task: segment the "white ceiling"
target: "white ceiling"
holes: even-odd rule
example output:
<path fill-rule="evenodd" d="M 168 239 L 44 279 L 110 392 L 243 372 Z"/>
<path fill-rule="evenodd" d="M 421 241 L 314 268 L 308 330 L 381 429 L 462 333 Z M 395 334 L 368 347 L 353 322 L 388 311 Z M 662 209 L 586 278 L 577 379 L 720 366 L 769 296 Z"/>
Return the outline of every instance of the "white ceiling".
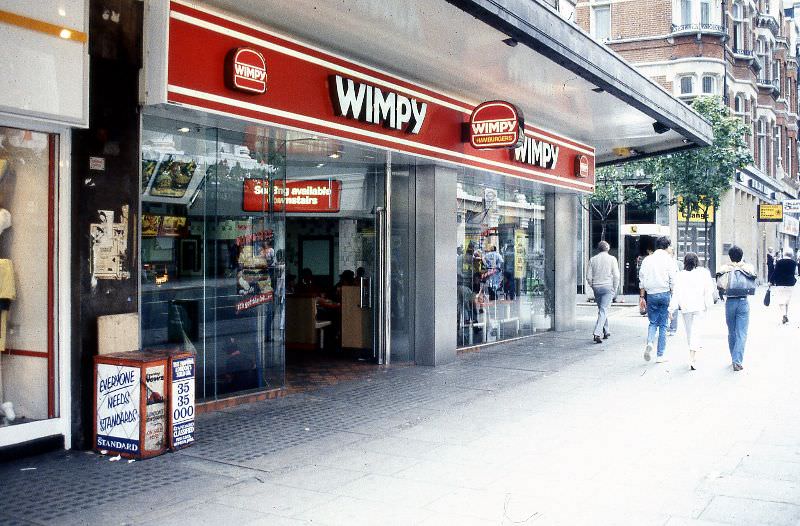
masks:
<path fill-rule="evenodd" d="M 630 148 L 647 153 L 685 147 L 683 136 L 673 130 L 658 136 L 652 129 L 654 119 L 607 92 L 592 92 L 596 86 L 523 44 L 511 47 L 502 42 L 508 36 L 443 0 L 291 0 L 207 0 L 205 3 L 306 43 L 317 46 L 474 104 L 493 99 L 508 100 L 524 110 L 526 122 L 596 147 L 598 163 L 604 163 L 620 158 L 611 151 L 615 148 Z"/>

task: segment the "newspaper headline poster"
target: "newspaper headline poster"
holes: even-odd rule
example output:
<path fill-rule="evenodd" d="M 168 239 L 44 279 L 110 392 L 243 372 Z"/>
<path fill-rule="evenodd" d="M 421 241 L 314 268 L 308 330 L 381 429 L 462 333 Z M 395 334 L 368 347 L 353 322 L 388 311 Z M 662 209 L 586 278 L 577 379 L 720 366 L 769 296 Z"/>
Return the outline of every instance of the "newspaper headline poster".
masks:
<path fill-rule="evenodd" d="M 141 416 L 140 412 L 140 369 L 136 367 L 129 367 L 110 364 L 97 364 L 97 390 L 96 395 L 97 413 L 97 432 L 96 447 L 100 450 L 104 450 L 132 454 L 139 453 L 141 444 L 139 438 Z"/>
<path fill-rule="evenodd" d="M 173 360 L 171 365 L 172 369 L 171 402 L 170 408 L 172 415 L 172 447 L 182 447 L 192 444 L 194 440 L 195 377 L 195 359 L 194 356 Z"/>
<path fill-rule="evenodd" d="M 165 369 L 164 364 L 145 368 L 145 383 L 147 395 L 146 404 L 146 421 L 144 441 L 144 450 L 149 451 L 160 450 L 166 447 L 166 407 L 164 394 L 165 378 Z"/>

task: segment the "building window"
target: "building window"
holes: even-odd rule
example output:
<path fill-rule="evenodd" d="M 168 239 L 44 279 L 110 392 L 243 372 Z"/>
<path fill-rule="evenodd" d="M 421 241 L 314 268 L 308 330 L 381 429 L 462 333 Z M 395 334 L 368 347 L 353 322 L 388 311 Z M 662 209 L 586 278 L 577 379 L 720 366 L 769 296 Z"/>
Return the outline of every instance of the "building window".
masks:
<path fill-rule="evenodd" d="M 680 8 L 681 16 L 681 25 L 688 25 L 692 23 L 692 12 L 693 4 L 692 0 L 681 0 L 681 10 Z"/>
<path fill-rule="evenodd" d="M 596 40 L 601 41 L 609 40 L 611 36 L 611 20 L 610 5 L 606 5 L 602 6 L 597 6 L 593 8 L 594 14 L 594 29 L 593 33 Z"/>
<path fill-rule="evenodd" d="M 763 68 L 764 68 L 765 72 L 766 77 L 767 65 L 767 48 L 765 40 L 759 37 L 756 44 L 756 52 Z"/>
<path fill-rule="evenodd" d="M 777 169 L 781 164 L 781 156 L 782 152 L 781 143 L 781 130 L 779 126 L 773 126 L 773 159 L 772 174 L 775 175 L 777 174 Z"/>
<path fill-rule="evenodd" d="M 739 94 L 737 94 L 734 99 L 734 112 L 742 114 L 745 111 L 743 95 Z"/>
<path fill-rule="evenodd" d="M 741 3 L 738 2 L 733 5 L 733 45 L 734 51 L 742 51 L 746 49 L 744 37 L 744 22 L 743 11 Z"/>
<path fill-rule="evenodd" d="M 793 142 L 791 138 L 787 138 L 786 151 L 786 158 L 784 163 L 786 167 L 785 172 L 787 176 L 792 177 L 792 149 L 793 151 L 792 142 Z"/>
<path fill-rule="evenodd" d="M 703 94 L 714 94 L 714 80 L 715 80 L 713 76 L 706 75 L 702 79 L 702 90 Z"/>
<path fill-rule="evenodd" d="M 702 25 L 706 25 L 710 24 L 710 0 L 701 0 L 700 5 L 700 22 Z"/>
<path fill-rule="evenodd" d="M 680 91 L 681 95 L 689 95 L 693 93 L 693 77 L 689 76 L 685 76 L 680 78 Z"/>
<path fill-rule="evenodd" d="M 758 145 L 758 165 L 762 172 L 766 172 L 766 129 L 765 123 L 763 119 L 759 119 L 757 127 Z"/>

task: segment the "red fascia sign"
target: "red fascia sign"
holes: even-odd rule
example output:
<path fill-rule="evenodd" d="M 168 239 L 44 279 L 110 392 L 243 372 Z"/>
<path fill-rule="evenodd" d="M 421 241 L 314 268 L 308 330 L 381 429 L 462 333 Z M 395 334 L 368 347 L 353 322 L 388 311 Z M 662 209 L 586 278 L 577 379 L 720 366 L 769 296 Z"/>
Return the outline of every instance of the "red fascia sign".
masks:
<path fill-rule="evenodd" d="M 554 133 L 528 125 L 513 127 L 523 117 L 517 110 L 499 107 L 478 106 L 281 36 L 213 9 L 178 0 L 171 0 L 167 39 L 168 59 L 164 102 L 200 111 L 241 119 L 250 123 L 294 129 L 463 166 L 540 182 L 581 192 L 591 192 L 594 187 L 594 148 Z M 257 91 L 243 91 L 225 80 L 231 74 L 222 74 L 226 58 L 237 53 L 250 69 L 239 69 L 247 79 L 241 82 Z M 493 136 L 491 147 L 488 139 L 465 142 L 464 131 L 472 116 L 489 122 L 482 136 Z M 588 176 L 577 177 L 573 161 L 580 154 L 588 159 Z M 262 64 L 242 48 L 263 56 L 264 90 L 269 69 L 269 90 L 259 93 Z M 197 53 L 197 42 L 203 42 L 203 53 Z"/>
<path fill-rule="evenodd" d="M 232 49 L 226 56 L 225 77 L 226 84 L 229 88 L 247 93 L 258 94 L 262 94 L 266 92 L 267 88 L 267 71 L 266 62 L 263 55 L 259 52 L 253 49 L 241 47 Z"/>
<path fill-rule="evenodd" d="M 340 211 L 341 181 L 329 180 L 296 180 L 284 182 L 276 181 L 274 185 L 275 190 L 274 203 L 276 210 L 282 210 L 284 206 L 287 213 L 335 213 Z M 243 183 L 243 210 L 247 212 L 265 212 L 271 210 L 269 202 L 269 181 L 262 179 L 245 179 Z"/>
<path fill-rule="evenodd" d="M 523 139 L 524 119 L 521 111 L 511 104 L 503 101 L 490 101 L 478 105 L 473 111 L 470 118 L 469 139 L 472 147 L 478 149 L 507 149 L 520 147 Z"/>

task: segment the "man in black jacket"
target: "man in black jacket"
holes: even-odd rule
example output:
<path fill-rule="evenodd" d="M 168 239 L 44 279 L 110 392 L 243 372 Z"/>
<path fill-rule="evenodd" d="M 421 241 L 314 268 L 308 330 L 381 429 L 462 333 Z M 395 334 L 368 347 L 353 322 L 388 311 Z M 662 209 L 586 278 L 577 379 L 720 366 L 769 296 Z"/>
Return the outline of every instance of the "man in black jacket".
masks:
<path fill-rule="evenodd" d="M 794 259 L 794 255 L 792 249 L 786 248 L 783 254 L 784 257 L 778 260 L 771 275 L 770 284 L 772 285 L 771 292 L 771 302 L 777 306 L 782 314 L 782 324 L 788 323 L 788 310 L 791 300 L 794 286 L 796 282 L 795 274 L 797 269 L 797 264 Z"/>

